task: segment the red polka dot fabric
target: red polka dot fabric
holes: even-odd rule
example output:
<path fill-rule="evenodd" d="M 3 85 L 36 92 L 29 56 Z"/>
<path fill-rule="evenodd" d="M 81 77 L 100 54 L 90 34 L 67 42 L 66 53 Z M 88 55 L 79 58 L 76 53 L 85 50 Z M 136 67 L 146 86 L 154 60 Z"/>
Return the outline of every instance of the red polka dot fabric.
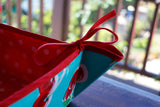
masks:
<path fill-rule="evenodd" d="M 1 27 L 0 30 L 0 101 L 5 98 L 11 95 L 18 90 L 22 88 L 35 80 L 40 77 L 51 69 L 52 69 L 52 65 L 45 66 L 37 66 L 39 65 L 35 64 L 34 59 L 33 57 L 36 50 L 42 45 L 46 43 L 47 39 L 45 40 L 41 40 L 39 37 L 38 39 L 28 35 L 30 34 L 28 33 L 23 33 L 17 32 L 13 30 L 8 29 Z M 57 55 L 60 54 L 61 50 L 61 48 L 57 49 L 56 47 L 56 49 L 51 51 L 51 52 L 47 49 L 45 49 L 42 53 L 42 55 L 46 56 L 53 53 Z M 57 42 L 59 41 L 53 40 L 51 41 L 53 42 Z M 42 59 L 43 60 L 45 57 L 42 58 Z M 31 34 L 34 35 L 36 34 Z"/>

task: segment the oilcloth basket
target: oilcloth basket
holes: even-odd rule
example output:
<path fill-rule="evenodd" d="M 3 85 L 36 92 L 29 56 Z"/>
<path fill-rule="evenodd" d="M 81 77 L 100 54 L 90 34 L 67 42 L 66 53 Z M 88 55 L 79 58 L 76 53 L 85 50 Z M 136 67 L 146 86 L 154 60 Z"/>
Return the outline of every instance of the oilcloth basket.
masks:
<path fill-rule="evenodd" d="M 15 28 L 8 25 L 0 24 L 0 107 L 49 107 L 64 107 L 68 105 L 74 97 L 75 97 L 80 93 L 94 81 L 114 65 L 123 58 L 122 53 L 116 48 L 111 44 L 117 42 L 118 38 L 116 34 L 112 31 L 106 28 L 98 27 L 100 25 L 104 22 L 108 20 L 116 15 L 115 11 L 111 11 L 111 12 L 104 16 L 95 23 L 89 30 L 81 39 L 71 43 L 67 43 L 50 38 Z M 114 37 L 114 41 L 110 42 L 86 41 L 101 29 L 106 30 L 112 33 Z"/>

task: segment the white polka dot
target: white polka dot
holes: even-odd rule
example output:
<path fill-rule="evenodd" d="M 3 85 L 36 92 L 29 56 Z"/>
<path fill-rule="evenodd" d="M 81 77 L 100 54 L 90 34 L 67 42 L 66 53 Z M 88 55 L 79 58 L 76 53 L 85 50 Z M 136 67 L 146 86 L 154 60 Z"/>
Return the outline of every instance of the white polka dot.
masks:
<path fill-rule="evenodd" d="M 59 54 L 61 53 L 61 50 L 58 49 L 56 53 Z"/>
<path fill-rule="evenodd" d="M 49 55 L 49 50 L 48 49 L 44 49 L 43 51 L 45 55 Z"/>
<path fill-rule="evenodd" d="M 21 56 L 23 56 L 23 58 L 27 58 L 27 55 L 25 53 Z"/>
<path fill-rule="evenodd" d="M 28 68 L 27 71 L 28 74 L 32 74 L 32 69 Z"/>
<path fill-rule="evenodd" d="M 15 62 L 14 65 L 17 69 L 19 67 L 19 63 L 17 62 Z"/>
<path fill-rule="evenodd" d="M 16 81 L 16 78 L 12 78 L 9 80 L 13 81 Z"/>
<path fill-rule="evenodd" d="M 18 40 L 18 43 L 21 45 L 23 45 L 23 40 Z"/>
<path fill-rule="evenodd" d="M 6 90 L 4 88 L 0 88 L 0 92 L 4 92 Z"/>
<path fill-rule="evenodd" d="M 27 85 L 25 84 L 20 85 L 23 87 L 24 87 Z"/>
<path fill-rule="evenodd" d="M 32 51 L 35 52 L 36 51 L 36 47 L 32 46 Z"/>
<path fill-rule="evenodd" d="M 4 82 L 0 81 L 0 85 Z"/>
<path fill-rule="evenodd" d="M 4 59 L 7 60 L 8 60 L 9 56 L 6 54 L 5 56 L 4 54 Z"/>
<path fill-rule="evenodd" d="M 2 69 L 1 72 L 3 74 L 7 73 L 6 72 L 6 70 Z"/>
<path fill-rule="evenodd" d="M 13 46 L 13 42 L 11 40 L 9 43 L 10 46 Z"/>
<path fill-rule="evenodd" d="M 3 33 L 4 32 L 1 28 L 0 31 L 0 33 Z"/>

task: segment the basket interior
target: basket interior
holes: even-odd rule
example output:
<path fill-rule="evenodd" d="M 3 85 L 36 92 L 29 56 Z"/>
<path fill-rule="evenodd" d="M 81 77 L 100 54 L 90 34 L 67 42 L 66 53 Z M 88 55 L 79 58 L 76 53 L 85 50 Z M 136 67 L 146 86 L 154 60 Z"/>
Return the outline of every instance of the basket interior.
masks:
<path fill-rule="evenodd" d="M 5 29 L 0 28 L 0 101 L 8 97 L 28 84 L 40 77 L 51 69 L 51 67 L 41 67 L 36 65 L 33 60 L 33 55 L 37 48 L 43 44 L 46 43 L 45 41 L 33 38 L 16 32 Z"/>

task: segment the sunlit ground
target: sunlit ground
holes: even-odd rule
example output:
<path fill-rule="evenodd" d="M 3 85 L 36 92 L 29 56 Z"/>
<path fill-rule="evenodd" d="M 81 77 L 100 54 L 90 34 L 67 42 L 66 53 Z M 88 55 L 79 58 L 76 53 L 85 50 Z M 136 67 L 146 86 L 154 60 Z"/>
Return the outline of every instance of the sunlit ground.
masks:
<path fill-rule="evenodd" d="M 141 85 L 154 90 L 159 91 L 160 91 L 160 81 L 156 80 L 153 78 L 148 77 L 140 75 L 141 74 L 137 74 L 132 72 L 128 72 L 121 70 L 121 72 L 120 72 L 117 70 L 110 70 L 107 72 L 105 72 L 109 75 L 114 76 L 118 78 L 123 80 L 127 80 L 131 81 L 136 84 Z"/>

